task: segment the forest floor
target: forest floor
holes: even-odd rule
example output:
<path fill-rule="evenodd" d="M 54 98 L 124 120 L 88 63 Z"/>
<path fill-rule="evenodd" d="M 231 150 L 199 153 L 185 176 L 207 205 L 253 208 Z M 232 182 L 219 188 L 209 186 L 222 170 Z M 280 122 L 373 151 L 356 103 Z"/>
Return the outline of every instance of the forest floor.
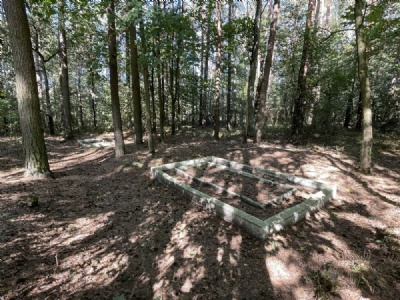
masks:
<path fill-rule="evenodd" d="M 156 154 L 148 155 L 147 144 L 136 146 L 131 137 L 127 138 L 127 155 L 119 159 L 114 159 L 112 148 L 94 149 L 83 148 L 75 141 L 64 141 L 59 137 L 47 137 L 46 141 L 50 164 L 56 179 L 40 180 L 23 178 L 23 158 L 20 138 L 0 138 L 0 299 L 165 299 L 398 299 L 400 292 L 400 152 L 399 141 L 383 136 L 375 138 L 373 175 L 366 176 L 356 171 L 359 134 L 346 133 L 339 136 L 315 137 L 308 142 L 294 145 L 277 135 L 270 135 L 267 142 L 257 147 L 252 143 L 242 144 L 239 136 L 227 136 L 218 142 L 205 132 L 188 130 L 173 137 L 167 135 L 166 144 L 158 144 Z M 163 185 L 151 178 L 150 167 L 166 163 L 202 157 L 211 155 L 217 156 L 263 168 L 327 182 L 338 186 L 338 197 L 317 213 L 263 241 L 252 236 L 245 231 L 192 203 L 178 192 Z M 31 206 L 31 202 L 37 196 L 39 206 Z M 110 133 L 100 136 L 112 138 Z"/>

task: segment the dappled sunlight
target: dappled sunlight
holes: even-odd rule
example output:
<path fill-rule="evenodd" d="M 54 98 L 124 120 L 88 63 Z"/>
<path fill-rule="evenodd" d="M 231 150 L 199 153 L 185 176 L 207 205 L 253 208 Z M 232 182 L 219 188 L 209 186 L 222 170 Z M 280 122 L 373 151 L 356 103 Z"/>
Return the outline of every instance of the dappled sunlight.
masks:
<path fill-rule="evenodd" d="M 350 299 L 369 298 L 390 299 L 397 287 L 396 280 L 399 257 L 399 220 L 400 206 L 396 206 L 398 173 L 376 163 L 377 176 L 361 176 L 354 168 L 355 160 L 336 150 L 329 151 L 322 146 L 318 152 L 311 147 L 280 146 L 267 143 L 259 147 L 238 142 L 212 143 L 208 139 L 200 140 L 171 137 L 167 144 L 162 144 L 154 156 L 148 155 L 146 145 L 129 145 L 128 149 L 135 152 L 114 160 L 111 149 L 95 151 L 78 149 L 73 142 L 54 144 L 50 150 L 57 179 L 48 181 L 19 178 L 2 178 L 0 189 L 0 236 L 1 268 L 5 270 L 7 285 L 0 282 L 1 292 L 12 290 L 16 298 L 92 299 L 110 299 L 121 294 L 127 299 L 225 299 L 305 299 L 323 298 L 324 287 L 328 296 Z M 208 155 L 213 155 L 271 170 L 338 184 L 338 197 L 319 212 L 311 214 L 303 221 L 280 232 L 262 242 L 238 227 L 190 203 L 189 199 L 150 178 L 149 167 Z M 213 169 L 205 178 L 232 191 L 252 191 L 260 202 L 264 193 L 271 193 L 260 181 L 248 182 L 229 180 Z M 38 207 L 29 207 L 26 202 L 29 195 L 38 195 L 39 203 Z M 323 286 L 324 282 L 333 283 L 333 288 Z"/>
<path fill-rule="evenodd" d="M 109 212 L 100 214 L 93 218 L 79 218 L 74 221 L 76 222 L 70 222 L 69 224 L 65 224 L 66 228 L 56 237 L 49 241 L 48 247 L 57 246 L 57 247 L 64 246 L 68 246 L 75 243 L 75 244 L 94 234 L 98 231 L 104 228 L 108 224 L 109 220 L 114 214 L 114 212 Z M 42 238 L 46 238 L 43 235 Z"/>
<path fill-rule="evenodd" d="M 157 279 L 153 287 L 154 295 L 166 297 L 176 296 L 176 291 L 173 286 L 173 283 L 178 281 L 181 282 L 180 292 L 189 293 L 195 284 L 205 276 L 205 269 L 203 264 L 205 259 L 201 245 L 191 240 L 191 236 L 190 231 L 196 230 L 204 230 L 201 226 L 205 217 L 204 213 L 197 213 L 194 211 L 188 211 L 182 216 L 182 220 L 175 223 L 171 231 L 170 241 L 164 250 L 162 254 L 157 257 L 157 266 L 158 272 Z M 178 266 L 175 264 L 176 256 L 179 256 L 179 260 L 183 262 Z"/>
<path fill-rule="evenodd" d="M 109 252 L 105 250 L 104 253 L 90 253 L 90 248 L 81 254 L 77 254 L 72 257 L 67 257 L 64 259 L 59 259 L 55 269 L 56 273 L 49 278 L 42 278 L 37 281 L 29 295 L 33 297 L 52 289 L 56 285 L 62 285 L 64 289 L 68 289 L 74 293 L 85 290 L 89 288 L 95 288 L 108 285 L 115 280 L 117 276 L 123 272 L 128 266 L 129 258 L 127 254 L 115 252 Z"/>

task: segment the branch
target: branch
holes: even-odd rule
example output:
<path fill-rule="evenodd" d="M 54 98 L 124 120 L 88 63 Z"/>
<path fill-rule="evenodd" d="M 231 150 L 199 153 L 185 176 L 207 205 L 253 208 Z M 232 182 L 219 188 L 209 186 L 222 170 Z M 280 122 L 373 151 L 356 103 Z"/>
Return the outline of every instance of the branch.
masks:
<path fill-rule="evenodd" d="M 59 55 L 60 49 L 57 49 L 55 53 L 54 53 L 49 57 L 46 59 L 44 59 L 44 62 L 47 62 L 54 58 L 58 53 Z"/>
<path fill-rule="evenodd" d="M 336 34 L 342 32 L 349 31 L 353 31 L 356 29 L 351 28 L 348 28 L 340 30 L 330 32 L 330 34 L 319 42 L 318 44 L 320 45 L 325 42 Z"/>
<path fill-rule="evenodd" d="M 36 45 L 32 50 L 36 52 L 40 57 L 44 63 L 45 63 L 49 61 L 53 58 L 58 54 L 59 54 L 60 50 L 61 49 L 57 49 L 55 53 L 53 53 L 50 57 L 49 56 L 46 60 L 43 55 L 40 51 Z"/>

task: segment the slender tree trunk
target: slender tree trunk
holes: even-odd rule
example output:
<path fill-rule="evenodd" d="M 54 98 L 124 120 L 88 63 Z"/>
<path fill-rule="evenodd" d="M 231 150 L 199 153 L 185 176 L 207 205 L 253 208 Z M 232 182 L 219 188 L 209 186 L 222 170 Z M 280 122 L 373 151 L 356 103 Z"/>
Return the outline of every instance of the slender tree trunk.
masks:
<path fill-rule="evenodd" d="M 38 92 L 40 107 L 40 112 L 42 121 L 43 129 L 46 130 L 46 113 L 45 115 L 46 108 L 44 100 L 43 85 L 43 74 L 41 68 L 41 61 L 40 57 L 37 52 L 39 51 L 34 51 L 33 56 L 34 54 L 34 61 L 37 85 L 38 85 Z M 35 28 L 35 32 L 33 35 L 33 39 L 34 47 L 39 50 L 39 30 Z"/>
<path fill-rule="evenodd" d="M 202 107 L 204 118 L 207 124 L 209 118 L 208 115 L 207 105 L 208 95 L 208 82 L 209 64 L 210 40 L 211 30 L 210 19 L 212 11 L 212 5 L 210 1 L 207 5 L 208 5 L 208 11 L 206 27 L 207 28 L 206 35 L 205 55 L 204 68 L 204 75 L 203 102 L 203 109 Z"/>
<path fill-rule="evenodd" d="M 45 97 L 46 109 L 46 113 L 48 120 L 48 122 L 49 134 L 54 136 L 55 132 L 53 117 L 53 112 L 50 99 L 50 90 L 48 76 L 46 67 L 44 62 L 42 59 L 42 67 L 43 77 L 45 88 Z"/>
<path fill-rule="evenodd" d="M 152 108 L 151 113 L 152 111 L 152 132 L 155 133 L 156 133 L 157 130 L 156 125 L 157 118 L 156 113 L 155 94 L 154 81 L 154 68 L 151 68 L 151 72 L 150 89 L 151 98 Z"/>
<path fill-rule="evenodd" d="M 229 49 L 232 44 L 232 32 L 229 32 L 228 41 L 229 48 L 228 52 L 228 63 L 227 61 L 228 66 L 227 91 L 227 98 L 226 119 L 227 117 L 226 124 L 226 128 L 228 131 L 231 130 L 231 122 L 232 114 L 231 110 L 232 96 L 232 70 L 233 72 L 232 63 L 232 49 Z M 228 22 L 229 23 L 233 22 L 232 21 L 233 7 L 232 1 L 229 1 Z"/>
<path fill-rule="evenodd" d="M 162 63 L 161 70 L 161 74 L 160 78 L 161 82 L 161 88 L 160 93 L 161 91 L 160 106 L 160 136 L 161 142 L 164 142 L 165 140 L 165 129 L 164 131 L 165 125 L 165 68 L 164 63 Z"/>
<path fill-rule="evenodd" d="M 216 58 L 215 81 L 216 79 L 215 88 L 215 100 L 214 123 L 214 139 L 219 140 L 220 122 L 220 82 L 221 72 L 222 50 L 222 36 L 221 17 L 221 13 L 222 7 L 221 0 L 217 0 L 216 5 L 217 3 L 217 51 Z"/>
<path fill-rule="evenodd" d="M 192 128 L 194 128 L 196 123 L 195 120 L 196 111 L 195 110 L 195 97 L 199 97 L 197 96 L 199 95 L 198 93 L 199 89 L 198 88 L 198 80 L 197 76 L 195 72 L 195 67 L 193 64 L 193 72 L 192 74 L 194 82 L 194 87 L 192 90 L 193 95 L 195 95 L 196 96 L 191 98 L 191 124 Z"/>
<path fill-rule="evenodd" d="M 297 94 L 295 98 L 294 105 L 293 117 L 292 126 L 292 135 L 294 136 L 303 134 L 304 130 L 305 112 L 307 96 L 307 79 L 308 73 L 311 67 L 310 57 L 311 49 L 311 41 L 312 19 L 312 15 L 315 8 L 315 0 L 308 0 L 308 8 L 305 27 L 303 47 L 302 54 L 298 76 L 297 90 Z"/>
<path fill-rule="evenodd" d="M 152 129 L 151 114 L 150 102 L 149 85 L 149 78 L 147 62 L 145 60 L 142 65 L 143 71 L 144 82 L 145 98 L 146 119 L 146 123 L 148 139 L 148 144 L 149 152 L 152 154 L 156 153 L 155 152 L 153 137 Z M 143 54 L 143 56 L 145 56 L 147 52 L 147 47 L 145 37 L 145 32 L 143 22 L 142 20 L 140 23 L 141 42 Z"/>
<path fill-rule="evenodd" d="M 246 120 L 244 128 L 243 142 L 247 143 L 247 138 L 251 135 L 254 127 L 253 123 L 254 111 L 254 88 L 257 70 L 258 68 L 258 54 L 259 50 L 260 30 L 260 26 L 262 11 L 262 0 L 257 0 L 256 12 L 255 14 L 253 30 L 253 40 L 252 51 L 250 61 L 250 68 L 248 80 L 247 98 L 246 113 Z"/>
<path fill-rule="evenodd" d="M 131 65 L 130 61 L 131 57 L 130 50 L 130 36 L 129 27 L 125 32 L 125 55 L 126 59 L 125 72 L 126 76 L 127 96 L 127 104 L 126 104 L 128 119 L 128 125 L 129 129 L 133 132 L 134 131 L 133 118 L 133 101 L 132 97 L 131 80 L 131 72 L 130 65 Z M 126 8 L 129 9 L 129 7 Z"/>
<path fill-rule="evenodd" d="M 171 134 L 174 135 L 175 133 L 175 109 L 176 99 L 174 95 L 174 61 L 172 57 L 170 62 L 169 69 L 169 89 L 171 101 Z"/>
<path fill-rule="evenodd" d="M 175 92 L 176 112 L 176 126 L 179 131 L 181 128 L 181 118 L 180 113 L 181 115 L 180 98 L 180 85 L 179 87 L 180 81 L 180 63 L 179 54 L 176 61 L 175 78 Z M 179 42 L 178 40 L 178 44 L 179 46 Z"/>
<path fill-rule="evenodd" d="M 125 154 L 125 150 L 122 126 L 118 85 L 118 71 L 116 39 L 115 20 L 115 7 L 114 0 L 110 0 L 109 5 L 107 9 L 108 23 L 108 38 L 109 58 L 110 80 L 111 98 L 113 121 L 114 132 L 115 148 L 115 156 L 119 157 Z"/>
<path fill-rule="evenodd" d="M 364 0 L 355 0 L 354 15 L 355 19 L 356 39 L 358 63 L 358 74 L 359 78 L 362 107 L 362 141 L 360 159 L 360 171 L 369 174 L 371 173 L 371 157 L 373 136 L 372 121 L 371 96 L 370 85 L 368 75 L 368 67 L 366 49 L 366 44 L 363 31 L 363 10 L 366 4 Z"/>
<path fill-rule="evenodd" d="M 59 12 L 59 29 L 60 67 L 60 84 L 62 97 L 63 119 L 64 131 L 64 135 L 65 139 L 73 139 L 73 132 L 71 110 L 70 96 L 69 77 L 68 65 L 67 46 L 65 26 L 65 4 L 64 0 L 58 0 Z"/>
<path fill-rule="evenodd" d="M 134 109 L 134 116 L 135 138 L 135 143 L 138 145 L 143 143 L 143 138 L 142 115 L 141 101 L 140 86 L 140 81 L 138 61 L 138 55 L 136 37 L 136 28 L 135 24 L 131 24 L 129 29 L 130 33 L 130 47 L 131 59 L 130 61 L 131 65 L 132 87 L 132 93 Z"/>
<path fill-rule="evenodd" d="M 91 103 L 91 107 L 93 119 L 93 126 L 96 130 L 97 126 L 96 107 L 96 96 L 95 91 L 96 93 L 95 84 L 95 74 L 92 66 L 90 69 L 90 77 L 91 95 L 90 99 Z"/>
<path fill-rule="evenodd" d="M 199 126 L 203 126 L 204 114 L 204 109 L 203 111 L 204 103 L 203 105 L 204 100 L 203 95 L 204 97 L 204 86 L 203 82 L 204 64 L 204 35 L 205 27 L 203 23 L 204 23 L 205 15 L 203 7 L 202 9 L 202 15 L 201 36 L 201 44 L 200 65 L 200 85 L 199 106 L 199 120 L 198 124 Z"/>
<path fill-rule="evenodd" d="M 3 0 L 3 6 L 5 11 L 8 24 L 10 44 L 13 57 L 14 67 L 16 79 L 16 90 L 18 102 L 18 110 L 22 135 L 22 142 L 25 159 L 25 176 L 42 177 L 47 177 L 52 176 L 49 166 L 44 138 L 42 128 L 40 114 L 40 108 L 37 85 L 35 74 L 34 62 L 32 52 L 32 46 L 28 22 L 23 0 Z"/>
<path fill-rule="evenodd" d="M 77 90 L 78 106 L 79 120 L 81 128 L 83 128 L 85 127 L 84 120 L 83 111 L 82 92 L 81 80 L 82 74 L 82 69 L 80 65 L 78 65 L 78 69 L 77 74 L 78 75 L 77 82 Z"/>
<path fill-rule="evenodd" d="M 258 103 L 256 118 L 256 131 L 255 142 L 260 145 L 262 138 L 262 129 L 265 123 L 266 119 L 267 109 L 267 105 L 266 101 L 267 97 L 270 78 L 270 74 L 273 61 L 275 40 L 279 15 L 280 4 L 280 0 L 274 0 L 273 17 L 272 21 L 270 25 L 270 32 L 268 42 L 267 52 L 264 63 L 264 69 L 262 74 L 259 79 L 259 94 L 257 95 L 258 101 L 255 102 Z"/>

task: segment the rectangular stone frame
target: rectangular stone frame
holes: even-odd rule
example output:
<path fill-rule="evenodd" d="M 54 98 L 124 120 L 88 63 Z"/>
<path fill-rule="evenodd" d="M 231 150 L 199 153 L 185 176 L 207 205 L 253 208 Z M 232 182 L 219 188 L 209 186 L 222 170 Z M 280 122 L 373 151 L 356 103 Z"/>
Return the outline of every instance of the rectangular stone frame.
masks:
<path fill-rule="evenodd" d="M 282 230 L 284 226 L 296 223 L 314 211 L 322 207 L 328 202 L 336 197 L 337 187 L 328 185 L 324 183 L 303 178 L 279 172 L 274 172 L 260 168 L 238 163 L 221 158 L 211 156 L 202 158 L 172 163 L 166 164 L 151 168 L 152 176 L 168 186 L 180 191 L 183 195 L 188 197 L 195 203 L 212 210 L 228 222 L 232 222 L 257 237 L 264 239 L 273 233 Z M 262 181 L 266 180 L 248 172 L 256 171 L 262 174 L 277 178 L 284 179 L 295 184 L 315 189 L 316 193 L 312 194 L 308 199 L 269 218 L 263 220 L 247 213 L 239 209 L 195 189 L 183 183 L 163 171 L 178 169 L 182 167 L 193 167 L 206 164 L 215 164 L 227 167 L 232 171 L 235 171 L 242 176 L 255 177 Z"/>

